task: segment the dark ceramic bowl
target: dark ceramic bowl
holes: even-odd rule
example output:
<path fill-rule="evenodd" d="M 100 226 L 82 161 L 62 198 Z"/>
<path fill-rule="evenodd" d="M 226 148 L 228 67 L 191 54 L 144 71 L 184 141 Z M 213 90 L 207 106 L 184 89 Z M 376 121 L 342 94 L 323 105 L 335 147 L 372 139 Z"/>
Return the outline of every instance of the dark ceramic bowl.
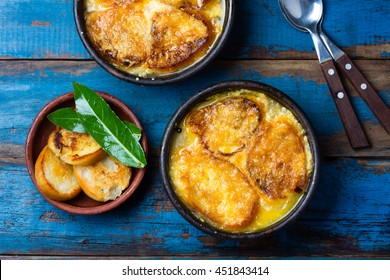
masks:
<path fill-rule="evenodd" d="M 48 198 L 37 186 L 35 175 L 35 163 L 40 153 L 47 143 L 50 133 L 54 130 L 55 126 L 47 119 L 47 115 L 60 108 L 75 106 L 74 97 L 73 93 L 67 93 L 56 98 L 48 103 L 38 114 L 34 120 L 27 136 L 25 147 L 25 155 L 27 168 L 31 178 L 40 193 L 45 197 L 47 201 L 58 208 L 71 213 L 89 215 L 102 213 L 115 208 L 127 200 L 141 183 L 145 173 L 145 168 L 141 169 L 132 168 L 132 175 L 129 187 L 116 199 L 112 201 L 100 202 L 94 200 L 90 198 L 82 192 L 78 196 L 71 200 L 65 201 L 58 201 Z M 102 92 L 97 93 L 103 97 L 120 119 L 132 122 L 143 130 L 141 123 L 131 109 L 121 101 L 115 97 Z M 148 148 L 147 140 L 143 132 L 141 144 L 147 156 Z"/>
<path fill-rule="evenodd" d="M 103 68 L 111 74 L 125 81 L 137 84 L 146 85 L 162 85 L 177 82 L 185 79 L 193 75 L 202 69 L 216 57 L 227 40 L 229 34 L 233 23 L 234 9 L 234 0 L 225 0 L 225 17 L 222 31 L 220 36 L 214 44 L 211 50 L 209 50 L 207 54 L 197 61 L 191 66 L 181 71 L 166 75 L 162 77 L 148 78 L 139 77 L 128 73 L 115 67 L 100 54 L 94 47 L 87 34 L 87 32 L 84 17 L 84 0 L 74 0 L 74 15 L 77 31 L 85 47 L 93 59 Z"/>
<path fill-rule="evenodd" d="M 314 130 L 305 114 L 292 99 L 277 89 L 263 83 L 248 81 L 231 81 L 220 83 L 209 87 L 197 93 L 183 104 L 179 108 L 174 114 L 168 124 L 163 136 L 161 148 L 160 166 L 164 185 L 168 195 L 175 208 L 186 220 L 199 229 L 211 235 L 223 238 L 246 240 L 260 238 L 284 227 L 288 224 L 297 219 L 304 209 L 309 203 L 314 192 L 317 184 L 319 172 L 319 145 Z M 313 172 L 311 178 L 309 179 L 308 186 L 302 197 L 291 211 L 283 218 L 267 228 L 255 232 L 247 233 L 234 233 L 226 232 L 214 227 L 198 218 L 186 205 L 182 203 L 174 190 L 173 185 L 169 173 L 169 162 L 171 150 L 172 139 L 180 123 L 197 104 L 201 103 L 211 96 L 231 90 L 238 90 L 245 89 L 262 92 L 280 103 L 291 111 L 298 120 L 306 132 L 313 158 Z"/>

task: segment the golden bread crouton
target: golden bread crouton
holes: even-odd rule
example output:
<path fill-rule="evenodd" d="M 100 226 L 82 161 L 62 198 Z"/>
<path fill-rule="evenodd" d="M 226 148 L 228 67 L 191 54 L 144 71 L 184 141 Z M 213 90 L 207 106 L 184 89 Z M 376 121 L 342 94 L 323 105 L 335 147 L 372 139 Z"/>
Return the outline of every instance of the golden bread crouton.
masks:
<path fill-rule="evenodd" d="M 72 166 L 67 164 L 62 161 L 46 146 L 41 152 L 35 164 L 35 176 L 37 184 L 39 188 L 45 195 L 51 199 L 59 201 L 63 201 L 72 199 L 80 193 L 81 189 L 74 175 Z"/>
<path fill-rule="evenodd" d="M 248 225 L 253 219 L 258 210 L 259 202 L 259 197 L 255 187 L 252 186 L 242 172 L 229 162 L 213 157 L 209 152 L 201 148 L 192 150 L 184 149 L 180 152 L 180 158 L 170 170 L 176 170 L 171 173 L 172 178 L 175 183 L 176 189 L 184 203 L 200 213 L 218 227 L 227 230 L 237 230 Z"/>
<path fill-rule="evenodd" d="M 125 190 L 129 185 L 132 172 L 131 168 L 122 164 L 107 155 L 106 157 L 93 165 L 85 166 L 73 166 L 75 176 L 80 186 L 86 195 L 95 200 L 104 202 L 109 200 L 113 200 L 120 196 L 123 190 Z"/>
<path fill-rule="evenodd" d="M 87 165 L 92 164 L 100 160 L 105 156 L 105 152 L 93 138 L 88 134 L 79 133 L 73 132 L 57 127 L 50 135 L 48 141 L 48 146 L 53 153 L 66 163 L 73 165 Z"/>
<path fill-rule="evenodd" d="M 256 142 L 249 153 L 248 160 L 248 169 L 251 177 L 268 196 L 272 198 L 284 198 L 293 191 L 300 193 L 305 190 L 307 183 L 307 163 L 306 154 L 302 138 L 298 133 L 297 129 L 286 121 L 282 120 L 278 120 L 272 122 L 267 125 L 262 127 Z"/>
<path fill-rule="evenodd" d="M 166 68 L 174 66 L 184 61 L 192 54 L 198 50 L 209 38 L 209 32 L 207 24 L 201 19 L 193 15 L 181 10 L 170 7 L 155 13 L 152 19 L 151 34 L 152 39 L 151 52 L 147 62 L 150 68 Z"/>
<path fill-rule="evenodd" d="M 193 131 L 199 136 L 204 147 L 213 153 L 225 155 L 230 155 L 241 150 L 247 146 L 249 141 L 259 126 L 262 118 L 261 112 L 258 106 L 253 102 L 245 98 L 227 98 L 195 111 L 191 113 L 187 119 L 188 123 Z"/>
<path fill-rule="evenodd" d="M 126 67 L 136 65 L 145 61 L 147 57 L 150 48 L 149 35 L 145 29 L 146 19 L 144 13 L 139 5 L 133 4 L 116 6 L 116 9 L 108 9 L 100 11 L 88 13 L 86 17 L 86 24 L 88 27 L 88 34 L 90 39 L 96 48 L 105 56 L 109 59 Z"/>

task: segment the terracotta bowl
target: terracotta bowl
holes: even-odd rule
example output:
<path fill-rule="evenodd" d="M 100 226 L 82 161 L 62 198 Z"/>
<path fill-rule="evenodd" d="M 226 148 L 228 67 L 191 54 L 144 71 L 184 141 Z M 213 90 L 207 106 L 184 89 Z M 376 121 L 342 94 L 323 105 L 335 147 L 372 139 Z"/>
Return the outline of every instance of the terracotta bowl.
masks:
<path fill-rule="evenodd" d="M 84 17 L 84 0 L 74 0 L 74 17 L 77 30 L 83 44 L 93 59 L 105 70 L 116 77 L 128 82 L 144 85 L 160 85 L 174 83 L 185 79 L 193 75 L 202 69 L 213 60 L 214 60 L 225 44 L 232 27 L 234 14 L 234 0 L 225 0 L 225 16 L 223 24 L 223 28 L 220 36 L 205 56 L 198 60 L 191 66 L 184 70 L 165 75 L 163 77 L 147 78 L 139 77 L 128 73 L 115 67 L 109 62 L 96 50 L 88 36 L 87 33 Z"/>
<path fill-rule="evenodd" d="M 40 153 L 47 143 L 50 133 L 54 130 L 55 126 L 47 118 L 48 114 L 60 108 L 75 106 L 72 92 L 60 96 L 49 102 L 38 114 L 34 120 L 27 136 L 25 147 L 25 153 L 26 163 L 30 176 L 38 191 L 45 197 L 47 201 L 58 208 L 71 213 L 89 215 L 102 213 L 110 210 L 120 205 L 128 199 L 140 184 L 145 172 L 145 168 L 141 169 L 132 168 L 132 178 L 129 186 L 116 200 L 105 202 L 99 202 L 90 198 L 82 192 L 72 200 L 60 202 L 49 198 L 37 187 L 35 176 L 35 163 Z M 103 92 L 98 92 L 99 95 L 104 98 L 111 108 L 118 115 L 120 119 L 131 121 L 143 130 L 141 123 L 131 109 L 121 101 L 115 97 Z M 142 135 L 141 144 L 147 156 L 148 146 L 145 134 Z"/>
<path fill-rule="evenodd" d="M 248 81 L 231 81 L 220 83 L 209 87 L 197 93 L 181 105 L 173 115 L 167 126 L 163 136 L 161 146 L 160 167 L 164 185 L 170 200 L 179 213 L 191 224 L 208 234 L 223 238 L 243 240 L 255 239 L 263 237 L 283 228 L 298 218 L 309 203 L 314 193 L 318 181 L 319 171 L 319 145 L 314 130 L 305 114 L 294 101 L 282 92 L 275 88 L 263 83 Z M 245 233 L 234 233 L 226 232 L 214 227 L 197 217 L 179 198 L 174 189 L 172 181 L 169 174 L 169 163 L 171 151 L 172 138 L 178 129 L 181 122 L 195 106 L 216 94 L 238 89 L 246 89 L 260 92 L 265 94 L 277 101 L 292 112 L 298 120 L 306 132 L 313 159 L 313 171 L 308 183 L 307 189 L 294 207 L 287 215 L 270 226 L 264 229 L 255 232 Z"/>

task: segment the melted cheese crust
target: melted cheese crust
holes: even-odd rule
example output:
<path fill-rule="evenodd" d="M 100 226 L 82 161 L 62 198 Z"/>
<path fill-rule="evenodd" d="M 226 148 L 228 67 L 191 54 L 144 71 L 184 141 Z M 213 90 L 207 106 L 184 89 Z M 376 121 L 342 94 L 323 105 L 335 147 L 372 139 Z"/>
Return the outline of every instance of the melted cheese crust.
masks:
<path fill-rule="evenodd" d="M 188 149 L 185 148 L 181 150 L 177 163 L 180 167 L 175 174 L 175 181 L 180 182 L 177 186 L 177 190 L 181 195 L 182 200 L 189 206 L 212 222 L 219 225 L 226 230 L 236 230 L 248 225 L 252 220 L 257 211 L 259 200 L 256 190 L 252 186 L 244 174 L 236 167 L 227 161 L 222 160 L 212 156 L 208 151 L 203 149 L 200 144 Z"/>
<path fill-rule="evenodd" d="M 85 19 L 88 36 L 94 46 L 103 57 L 116 67 L 137 76 L 153 78 L 163 76 L 182 71 L 189 67 L 205 56 L 215 43 L 221 33 L 224 16 L 224 0 L 86 0 L 85 5 Z"/>
<path fill-rule="evenodd" d="M 175 191 L 181 200 L 201 219 L 222 230 L 230 232 L 253 232 L 266 228 L 286 216 L 295 206 L 305 191 L 313 169 L 313 158 L 305 132 L 291 111 L 263 93 L 246 90 L 240 90 L 216 95 L 192 110 L 180 125 L 182 131 L 174 136 L 172 145 L 169 170 Z"/>

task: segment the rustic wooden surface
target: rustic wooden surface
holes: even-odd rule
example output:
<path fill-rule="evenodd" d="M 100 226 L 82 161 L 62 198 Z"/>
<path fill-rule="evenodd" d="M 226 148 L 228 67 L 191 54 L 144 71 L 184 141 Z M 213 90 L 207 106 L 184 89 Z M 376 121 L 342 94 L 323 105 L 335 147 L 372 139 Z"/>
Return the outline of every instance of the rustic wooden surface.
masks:
<path fill-rule="evenodd" d="M 346 90 L 353 91 L 352 100 L 373 148 L 355 151 L 350 148 L 328 88 L 323 77 L 309 36 L 292 29 L 281 15 L 276 1 L 237 1 L 235 23 L 228 42 L 218 59 L 197 75 L 177 84 L 167 86 L 149 87 L 130 84 L 113 77 L 92 61 L 79 40 L 73 20 L 71 0 L 2 0 L 0 4 L 0 258 L 58 257 L 107 258 L 124 257 L 209 258 L 213 257 L 234 258 L 282 258 L 329 257 L 390 258 L 390 138 L 349 83 Z M 163 188 L 158 168 L 159 147 L 163 131 L 171 115 L 182 102 L 201 89 L 217 82 L 234 79 L 246 79 L 264 82 L 280 89 L 292 97 L 308 115 L 320 139 L 322 158 L 320 182 L 312 201 L 302 216 L 293 224 L 266 239 L 250 242 L 220 240 L 202 233 L 184 220 L 171 205 Z M 72 90 L 71 81 L 76 81 L 119 97 L 135 111 L 145 128 L 151 150 L 146 177 L 140 188 L 124 205 L 110 212 L 94 216 L 80 216 L 67 213 L 55 208 L 40 195 L 32 183 L 26 169 L 24 155 L 24 142 L 33 118 L 44 105 L 57 96 Z M 390 105 L 390 0 L 347 0 L 333 1 L 325 0 L 325 15 L 324 28 L 334 40 L 354 61 L 386 102 Z"/>

